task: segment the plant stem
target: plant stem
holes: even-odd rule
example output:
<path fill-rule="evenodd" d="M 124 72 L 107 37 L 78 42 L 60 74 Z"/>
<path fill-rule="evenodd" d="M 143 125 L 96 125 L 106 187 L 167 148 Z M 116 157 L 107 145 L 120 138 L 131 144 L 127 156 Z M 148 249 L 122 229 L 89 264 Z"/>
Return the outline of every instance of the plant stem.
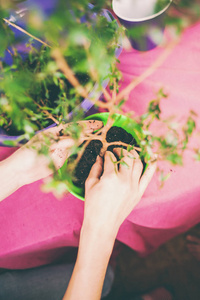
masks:
<path fill-rule="evenodd" d="M 172 40 L 167 46 L 161 54 L 154 62 L 151 66 L 144 71 L 141 75 L 135 78 L 118 94 L 116 98 L 116 102 L 118 102 L 123 99 L 138 85 L 142 82 L 154 72 L 157 68 L 163 64 L 166 59 L 170 54 L 175 47 L 180 41 L 181 38 L 180 37 L 175 40 Z"/>
<path fill-rule="evenodd" d="M 42 110 L 42 106 L 34 100 L 33 101 L 42 111 L 42 112 L 46 114 L 47 117 L 48 115 L 48 119 L 50 119 L 58 125 L 59 125 L 59 121 L 55 118 L 53 116 L 50 112 L 46 110 Z M 41 101 L 44 106 L 44 103 L 42 99 L 41 100 Z"/>
<path fill-rule="evenodd" d="M 60 50 L 57 48 L 58 49 L 54 49 L 52 53 L 52 56 L 55 60 L 57 64 L 59 69 L 63 72 L 65 76 L 68 80 L 74 87 L 80 95 L 84 98 L 88 98 L 89 96 L 87 90 L 81 85 L 71 69 L 68 65 Z"/>
<path fill-rule="evenodd" d="M 38 38 L 34 36 L 19 26 L 15 24 L 4 18 L 2 19 L 8 24 L 17 29 L 25 34 L 29 36 L 35 40 L 36 40 L 41 43 L 47 47 L 52 48 L 50 45 Z"/>
<path fill-rule="evenodd" d="M 102 89 L 103 93 L 104 96 L 107 101 L 111 101 L 112 99 L 110 95 L 106 89 L 104 88 Z"/>

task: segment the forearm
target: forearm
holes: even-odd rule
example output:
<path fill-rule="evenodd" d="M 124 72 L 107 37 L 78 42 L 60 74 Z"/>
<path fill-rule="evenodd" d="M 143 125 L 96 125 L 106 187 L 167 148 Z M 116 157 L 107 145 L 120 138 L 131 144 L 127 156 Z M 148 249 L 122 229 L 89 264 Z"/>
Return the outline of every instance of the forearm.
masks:
<path fill-rule="evenodd" d="M 8 158 L 0 162 L 0 201 L 7 197 L 14 192 L 20 187 L 20 176 L 16 171 L 14 167 L 14 164 L 11 157 Z"/>
<path fill-rule="evenodd" d="M 80 300 L 84 299 L 91 300 L 99 300 L 101 296 L 102 289 L 105 276 L 108 264 L 112 251 L 115 239 L 115 234 L 108 233 L 110 230 L 105 231 L 101 229 L 99 230 L 95 228 L 90 228 L 89 229 L 87 225 L 83 225 L 81 232 L 78 255 L 77 259 L 71 279 L 67 290 L 63 300 Z"/>

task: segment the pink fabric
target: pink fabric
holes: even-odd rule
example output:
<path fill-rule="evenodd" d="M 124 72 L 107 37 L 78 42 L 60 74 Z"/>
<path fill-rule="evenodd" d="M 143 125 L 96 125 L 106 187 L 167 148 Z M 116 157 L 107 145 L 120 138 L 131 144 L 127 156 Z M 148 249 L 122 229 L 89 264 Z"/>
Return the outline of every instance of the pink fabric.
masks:
<path fill-rule="evenodd" d="M 68 246 L 78 246 L 79 234 L 82 222 L 84 203 L 69 194 L 60 201 L 55 198 L 51 193 L 45 194 L 40 191 L 41 182 L 37 182 L 28 186 L 24 186 L 12 195 L 0 203 L 0 239 L 1 243 L 0 252 L 0 267 L 7 268 L 25 268 L 37 266 L 52 262 L 65 253 Z M 175 167 L 161 162 L 161 168 L 170 172 L 171 176 L 162 189 L 158 187 L 157 174 L 152 180 L 141 201 L 120 228 L 117 239 L 126 244 L 144 256 L 169 239 L 178 234 L 185 231 L 200 221 L 200 185 L 199 181 L 200 171 L 200 163 L 194 163 L 191 152 L 187 151 L 184 160 L 184 167 Z M 161 67 L 132 92 L 125 106 L 125 111 L 134 110 L 138 114 L 144 113 L 148 102 L 154 98 L 154 92 L 163 86 L 170 96 L 162 102 L 162 106 L 164 117 L 173 114 L 183 118 L 191 108 L 200 115 L 200 23 L 187 30 L 179 44 Z M 140 53 L 134 50 L 129 52 L 123 51 L 120 58 L 121 62 L 120 66 L 124 79 L 122 87 L 126 85 L 133 77 L 142 73 L 157 57 L 163 50 L 159 47 L 146 53 Z M 8 148 L 0 148 L 0 160 L 11 154 L 13 149 Z"/>

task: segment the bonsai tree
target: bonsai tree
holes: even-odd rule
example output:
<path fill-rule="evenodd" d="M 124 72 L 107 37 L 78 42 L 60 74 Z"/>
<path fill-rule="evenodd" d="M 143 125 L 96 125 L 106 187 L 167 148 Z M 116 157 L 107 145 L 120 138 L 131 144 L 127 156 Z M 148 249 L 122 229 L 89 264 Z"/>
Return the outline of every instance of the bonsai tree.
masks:
<path fill-rule="evenodd" d="M 54 123 L 63 124 L 70 121 L 71 125 L 61 132 L 60 135 L 69 135 L 76 140 L 80 137 L 82 128 L 76 122 L 84 118 L 84 111 L 81 105 L 84 99 L 89 99 L 95 106 L 108 112 L 107 122 L 103 128 L 96 132 L 85 137 L 85 142 L 79 147 L 73 147 L 74 159 L 70 169 L 76 170 L 76 166 L 80 161 L 84 152 L 93 139 L 102 142 L 99 152 L 102 157 L 109 146 L 114 146 L 124 147 L 129 151 L 134 148 L 139 153 L 144 165 L 155 159 L 152 151 L 156 151 L 159 160 L 166 160 L 173 164 L 182 165 L 183 152 L 187 149 L 189 141 L 196 128 L 195 120 L 197 116 L 193 111 L 189 112 L 184 124 L 179 124 L 177 120 L 173 118 L 163 119 L 159 103 L 168 96 L 162 87 L 156 94 L 154 100 L 150 101 L 146 113 L 136 117 L 132 111 L 126 116 L 133 121 L 128 122 L 136 138 L 136 142 L 112 141 L 108 142 L 107 135 L 116 120 L 116 113 L 123 114 L 123 105 L 132 89 L 144 80 L 160 66 L 179 41 L 182 30 L 195 19 L 189 15 L 186 22 L 181 22 L 175 13 L 176 5 L 172 7 L 168 20 L 169 25 L 173 27 L 173 37 L 170 42 L 163 46 L 163 51 L 160 57 L 141 75 L 131 81 L 129 85 L 119 92 L 120 81 L 122 77 L 117 65 L 116 50 L 120 47 L 120 43 L 127 45 L 126 30 L 118 26 L 116 20 L 108 19 L 102 12 L 102 8 L 110 8 L 110 1 L 100 1 L 92 7 L 87 0 L 77 1 L 58 1 L 53 13 L 48 18 L 36 7 L 32 7 L 22 18 L 22 25 L 16 24 L 10 18 L 12 8 L 19 18 L 20 10 L 15 10 L 20 1 L 4 1 L 0 13 L 0 53 L 1 57 L 0 66 L 1 71 L 0 80 L 0 126 L 7 134 L 20 136 L 14 141 L 6 139 L 5 145 L 20 145 L 25 140 L 30 140 L 36 132 Z M 69 174 L 65 172 L 59 173 L 55 172 L 53 178 L 48 184 L 48 188 L 55 188 L 60 191 L 64 181 L 69 179 Z M 151 126 L 155 122 L 168 129 L 168 134 L 155 136 L 151 131 Z M 163 174 L 161 170 L 160 176 L 161 182 L 168 178 L 168 174 Z M 40 153 L 48 155 L 47 147 L 40 148 Z M 196 158 L 200 159 L 199 149 L 194 149 Z M 124 164 L 123 156 L 119 156 L 118 163 Z M 108 89 L 105 89 L 105 82 L 109 82 Z M 187 7 L 188 1 L 180 1 Z M 99 96 L 102 92 L 103 100 L 99 100 Z M 48 147 L 48 136 L 45 140 Z M 52 169 L 56 168 L 51 164 Z"/>

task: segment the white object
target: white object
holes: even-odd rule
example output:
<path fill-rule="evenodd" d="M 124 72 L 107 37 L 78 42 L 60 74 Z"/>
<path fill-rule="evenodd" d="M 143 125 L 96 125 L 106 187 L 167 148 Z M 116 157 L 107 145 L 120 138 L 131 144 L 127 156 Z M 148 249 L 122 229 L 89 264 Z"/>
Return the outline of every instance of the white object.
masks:
<path fill-rule="evenodd" d="M 168 8 L 172 1 L 173 0 L 169 0 L 169 4 L 165 7 L 159 12 L 158 13 L 154 13 L 155 3 L 156 5 L 157 0 L 112 0 L 112 5 L 114 13 L 120 18 L 124 20 L 132 22 L 145 21 L 149 19 L 155 18 L 157 16 L 161 14 Z"/>

